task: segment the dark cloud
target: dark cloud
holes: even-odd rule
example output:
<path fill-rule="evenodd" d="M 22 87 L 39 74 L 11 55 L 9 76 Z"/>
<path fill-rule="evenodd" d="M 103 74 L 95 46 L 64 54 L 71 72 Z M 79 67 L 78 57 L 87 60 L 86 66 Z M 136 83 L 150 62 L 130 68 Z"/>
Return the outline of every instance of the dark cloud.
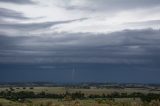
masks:
<path fill-rule="evenodd" d="M 16 11 L 8 9 L 7 4 L 6 4 L 6 8 L 0 8 L 0 80 L 3 81 L 35 81 L 39 80 L 44 81 L 52 81 L 59 78 L 63 81 L 69 81 L 68 79 L 71 77 L 73 68 L 76 68 L 77 72 L 76 81 L 105 81 L 107 80 L 114 81 L 145 82 L 159 82 L 160 56 L 160 30 L 149 29 L 131 30 L 124 30 L 122 31 L 104 34 L 100 33 L 64 33 L 66 32 L 55 33 L 56 25 L 71 23 L 73 22 L 86 20 L 89 18 L 83 18 L 72 20 L 34 23 L 27 23 L 27 21 L 35 21 L 27 17 L 23 13 Z M 78 9 L 77 13 L 80 12 L 80 14 L 84 11 L 91 11 L 98 14 L 94 16 L 106 15 L 110 16 L 110 17 L 118 12 L 128 11 L 130 14 L 130 9 L 136 10 L 137 9 L 146 12 L 150 15 L 150 9 L 152 12 L 154 7 L 156 13 L 159 8 L 160 4 L 160 0 L 83 0 L 79 2 L 83 2 L 78 4 L 70 0 L 67 2 L 65 2 L 63 9 L 71 9 L 71 11 L 65 10 L 69 12 L 74 12 L 74 9 Z M 132 27 L 138 29 L 139 27 L 143 28 L 143 26 L 149 26 L 156 29 L 160 21 L 160 20 L 154 20 L 142 21 L 138 20 L 139 16 L 135 16 L 137 22 L 124 23 L 121 27 L 128 28 Z M 36 3 L 30 0 L 0 0 L 0 3 L 11 3 L 16 9 L 17 4 L 22 5 L 23 4 L 31 5 Z M 14 22 L 8 21 L 5 19 L 16 19 L 20 22 Z M 37 3 L 37 7 L 46 6 L 48 5 L 43 4 Z M 157 16 L 153 16 L 153 19 L 157 19 Z M 87 14 L 92 17 L 93 14 Z M 87 21 L 84 26 L 88 25 Z M 47 16 L 43 18 L 51 18 Z M 146 20 L 149 18 L 145 18 L 142 20 Z M 75 17 L 76 13 L 72 15 Z M 126 22 L 132 21 L 131 19 Z M 130 18 L 127 17 L 126 20 Z M 16 76 L 22 74 L 18 77 Z M 57 6 L 59 6 L 57 2 Z M 90 19 L 89 22 L 90 25 Z"/>
<path fill-rule="evenodd" d="M 34 2 L 30 0 L 0 0 L 0 2 L 9 3 L 22 4 L 34 4 Z"/>
<path fill-rule="evenodd" d="M 159 83 L 159 79 L 160 57 L 160 30 L 144 29 L 146 30 L 126 30 L 118 32 L 107 34 L 100 34 L 80 33 L 70 34 L 68 33 L 48 35 L 49 36 L 12 36 L 0 35 L 0 67 L 1 71 L 0 78 L 1 81 L 64 81 L 72 81 L 71 77 L 73 68 L 76 70 L 75 77 L 77 82 L 84 81 L 95 81 L 128 82 Z M 18 78 L 17 75 L 21 75 Z"/>
<path fill-rule="evenodd" d="M 26 17 L 22 14 L 22 13 L 8 9 L 2 8 L 0 8 L 0 18 L 5 18 L 3 19 L 7 18 L 20 19 L 24 19 L 22 20 L 26 19 L 30 19 Z"/>
<path fill-rule="evenodd" d="M 90 34 L 86 33 L 82 34 L 83 33 L 71 34 L 54 34 L 51 36 L 45 36 L 18 37 L 1 36 L 0 41 L 0 57 L 1 63 L 13 62 L 17 63 L 67 63 L 65 62 L 72 63 L 111 63 L 115 64 L 119 63 L 130 64 L 159 64 L 159 60 L 160 54 L 159 56 L 160 49 L 158 45 L 160 44 L 160 36 L 159 38 L 160 30 L 145 29 L 147 30 L 126 30 L 121 32 L 117 32 L 109 34 Z"/>
<path fill-rule="evenodd" d="M 158 71 L 159 66 L 154 67 L 156 66 L 140 65 L 136 65 L 112 64 L 105 64 L 89 63 L 85 64 L 81 63 L 77 64 L 65 63 L 58 64 L 60 63 L 57 63 L 53 64 L 0 64 L 1 69 L 1 73 L 0 76 L 1 82 L 5 82 L 9 81 L 13 82 L 14 81 L 18 81 L 22 82 L 22 81 L 26 82 L 27 81 L 31 82 L 36 81 L 46 81 L 52 82 L 50 81 L 57 82 L 69 82 L 73 81 L 72 76 L 72 70 L 74 69 L 76 70 L 74 74 L 74 81 L 77 82 L 119 82 L 132 83 L 130 82 L 139 83 L 160 83 L 159 77 L 160 71 Z M 53 69 L 49 68 L 41 68 L 44 67 L 54 67 Z"/>

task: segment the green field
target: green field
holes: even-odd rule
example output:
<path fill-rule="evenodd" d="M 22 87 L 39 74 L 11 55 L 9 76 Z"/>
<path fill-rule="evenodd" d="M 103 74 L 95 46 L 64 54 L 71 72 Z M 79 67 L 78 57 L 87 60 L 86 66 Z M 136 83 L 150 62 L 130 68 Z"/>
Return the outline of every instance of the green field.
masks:
<path fill-rule="evenodd" d="M 85 94 L 87 95 L 94 94 L 109 94 L 114 92 L 127 93 L 139 92 L 144 93 L 160 93 L 160 90 L 153 90 L 145 88 L 123 88 L 125 89 L 117 88 L 100 88 L 92 87 L 89 89 L 82 89 L 84 88 L 77 89 L 73 88 L 57 87 L 33 87 L 33 89 L 32 89 L 29 87 L 25 87 L 25 90 L 24 87 L 11 87 L 13 88 L 15 92 L 24 91 L 32 91 L 36 93 L 39 93 L 43 91 L 47 93 L 60 94 L 64 94 L 66 91 L 67 89 L 67 91 L 72 93 L 75 92 L 80 91 Z M 1 91 L 10 90 L 10 87 L 1 87 L 0 89 L 0 93 Z"/>
<path fill-rule="evenodd" d="M 43 98 L 31 98 L 33 99 L 28 98 L 23 101 L 7 100 L 9 99 L 0 98 L 0 106 L 160 106 L 160 101 L 154 100 L 153 100 L 150 102 L 143 102 L 138 98 L 116 98 L 112 99 L 104 98 L 96 98 L 92 99 L 88 98 L 84 99 L 67 99 L 65 98 L 61 99 Z M 0 92 L 3 91 L 11 91 L 12 88 L 12 92 L 29 91 L 33 92 L 37 94 L 43 92 L 50 94 L 65 94 L 66 92 L 66 91 L 71 93 L 78 92 L 80 92 L 79 91 L 83 93 L 87 96 L 88 95 L 94 95 L 110 94 L 115 92 L 122 93 L 128 93 L 128 94 L 136 92 L 144 93 L 145 94 L 150 93 L 154 93 L 159 94 L 160 92 L 160 91 L 156 90 L 152 90 L 145 88 L 123 88 L 125 89 L 117 88 L 101 88 L 99 89 L 95 87 L 92 87 L 89 89 L 80 88 L 80 89 L 60 87 L 2 87 L 0 88 Z"/>

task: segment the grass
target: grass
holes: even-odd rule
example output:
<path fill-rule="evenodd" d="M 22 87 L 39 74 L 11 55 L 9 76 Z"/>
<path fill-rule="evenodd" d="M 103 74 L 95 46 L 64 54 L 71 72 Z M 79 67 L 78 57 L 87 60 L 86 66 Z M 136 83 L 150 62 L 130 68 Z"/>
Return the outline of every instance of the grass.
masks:
<path fill-rule="evenodd" d="M 101 99 L 93 99 L 77 100 L 73 100 L 69 101 L 54 99 L 41 99 L 43 98 L 35 99 L 26 99 L 23 103 L 15 101 L 5 100 L 7 99 L 0 98 L 0 106 L 160 106 L 160 102 L 158 101 L 153 101 L 150 103 L 146 103 L 146 104 L 141 102 L 140 99 L 136 98 L 137 99 L 127 98 L 117 98 L 113 100 Z M 119 89 L 113 88 L 107 88 L 109 89 L 104 88 L 98 89 L 93 87 L 90 89 L 75 89 L 73 88 L 67 89 L 67 91 L 71 93 L 75 92 L 80 91 L 86 95 L 95 94 L 101 95 L 102 94 L 109 94 L 114 92 L 125 93 L 131 93 L 135 92 L 146 93 L 160 93 L 160 91 L 150 91 L 149 89 L 131 88 L 126 88 L 122 89 L 118 88 Z M 13 88 L 15 92 L 24 91 L 32 91 L 36 93 L 39 93 L 43 91 L 47 93 L 62 94 L 66 92 L 66 89 L 65 87 L 34 87 L 32 90 L 30 87 L 26 87 L 25 89 L 22 87 L 11 87 Z M 0 88 L 0 91 L 5 91 L 6 89 L 10 90 L 10 88 L 8 87 L 2 87 L 4 88 Z"/>
<path fill-rule="evenodd" d="M 87 95 L 94 94 L 109 94 L 114 92 L 125 93 L 127 92 L 128 93 L 138 92 L 143 93 L 160 93 L 160 91 L 153 91 L 155 90 L 150 91 L 149 89 L 133 88 L 126 88 L 122 89 L 118 88 L 119 89 L 113 88 L 104 88 L 96 89 L 98 88 L 84 89 L 77 89 L 71 88 L 66 90 L 72 93 L 79 91 L 80 91 L 85 94 Z M 32 91 L 36 93 L 39 93 L 43 91 L 47 93 L 56 94 L 62 94 L 66 92 L 66 91 L 65 87 L 34 87 L 34 89 L 30 89 L 30 87 L 26 87 L 26 89 L 24 89 L 21 87 L 14 87 L 12 88 L 16 91 L 14 92 L 25 91 Z M 8 89 L 8 90 L 11 88 L 7 87 L 3 87 L 5 88 L 0 88 L 0 92 L 5 90 Z"/>
<path fill-rule="evenodd" d="M 52 99 L 29 99 L 24 102 L 25 103 L 15 102 L 3 99 L 0 99 L 0 106 L 160 106 L 160 102 L 158 101 L 153 101 L 150 103 L 142 103 L 141 101 L 137 100 L 127 100 L 127 97 L 124 101 L 124 99 L 119 99 L 114 101 L 110 100 L 102 99 L 97 100 L 93 99 L 79 100 L 66 101 L 62 100 Z"/>

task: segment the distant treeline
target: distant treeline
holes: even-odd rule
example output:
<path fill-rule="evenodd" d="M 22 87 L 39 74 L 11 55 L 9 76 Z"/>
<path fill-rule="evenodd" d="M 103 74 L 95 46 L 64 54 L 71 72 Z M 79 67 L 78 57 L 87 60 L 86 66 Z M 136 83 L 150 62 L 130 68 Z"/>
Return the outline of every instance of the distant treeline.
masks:
<path fill-rule="evenodd" d="M 135 93 L 137 92 L 129 94 L 125 93 L 120 93 L 116 92 L 106 95 L 105 94 L 99 95 L 89 95 L 87 96 L 83 93 L 79 91 L 80 92 L 71 93 L 67 92 L 63 94 L 52 94 L 43 92 L 39 93 L 35 93 L 31 91 L 22 91 L 18 92 L 8 91 L 1 91 L 0 93 L 0 97 L 3 98 L 5 98 L 11 100 L 18 101 L 22 101 L 28 98 L 28 99 L 37 98 L 46 98 L 61 99 L 65 99 L 67 97 L 74 100 L 75 99 L 93 99 L 100 98 L 113 99 L 114 101 L 114 98 L 131 98 L 136 99 L 134 98 L 139 98 L 144 102 L 149 102 L 153 100 L 160 100 L 160 94 L 150 93 L 146 94 L 140 93 Z"/>
<path fill-rule="evenodd" d="M 136 92 L 128 94 L 129 93 L 121 93 L 116 92 L 106 95 L 105 94 L 99 95 L 89 95 L 89 98 L 107 98 L 111 99 L 118 98 L 134 98 L 132 99 L 140 98 L 141 100 L 141 101 L 145 102 L 149 102 L 153 100 L 160 100 L 160 94 L 151 93 L 145 94 Z"/>
<path fill-rule="evenodd" d="M 85 82 L 69 83 L 60 83 L 56 82 L 58 83 L 54 82 L 0 82 L 0 87 L 11 87 L 9 86 L 16 87 L 26 87 L 30 86 L 39 87 L 66 87 L 81 88 L 86 87 L 88 88 L 92 86 L 92 87 L 103 88 L 108 88 L 110 87 L 115 88 L 113 87 L 118 88 L 128 88 L 126 87 L 133 88 L 141 88 L 156 87 L 154 88 L 160 87 L 160 84 L 151 84 L 135 83 L 121 83 L 105 82 L 102 83 L 98 82 Z"/>

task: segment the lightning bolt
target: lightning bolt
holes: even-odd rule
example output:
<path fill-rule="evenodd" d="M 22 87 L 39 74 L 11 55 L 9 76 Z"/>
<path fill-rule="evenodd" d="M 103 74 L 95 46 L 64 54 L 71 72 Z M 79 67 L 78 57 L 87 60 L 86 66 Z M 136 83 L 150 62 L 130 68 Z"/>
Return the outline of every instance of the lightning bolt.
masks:
<path fill-rule="evenodd" d="M 72 75 L 72 83 L 74 81 L 75 75 L 75 68 L 73 68 L 72 73 L 71 77 Z"/>

